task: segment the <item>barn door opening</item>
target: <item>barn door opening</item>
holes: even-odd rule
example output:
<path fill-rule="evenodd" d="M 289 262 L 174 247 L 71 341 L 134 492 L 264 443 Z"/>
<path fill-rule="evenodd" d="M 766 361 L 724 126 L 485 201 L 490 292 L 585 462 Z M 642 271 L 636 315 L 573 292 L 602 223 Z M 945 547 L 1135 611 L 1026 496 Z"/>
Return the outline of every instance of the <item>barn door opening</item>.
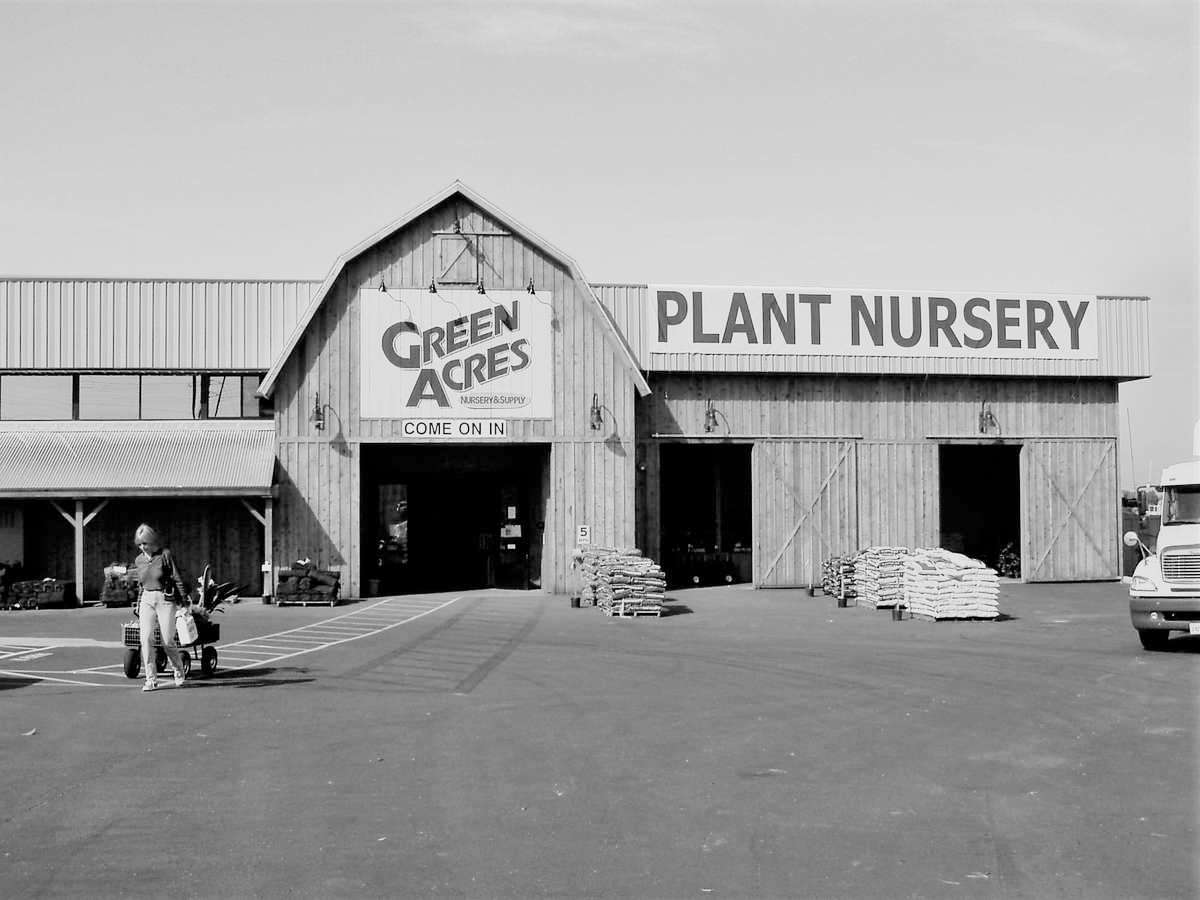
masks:
<path fill-rule="evenodd" d="M 717 445 L 667 444 L 661 447 L 661 475 L 663 568 L 671 585 L 676 587 L 749 582 L 752 572 L 751 445 Z"/>
<path fill-rule="evenodd" d="M 981 560 L 1003 574 L 1017 574 L 1006 563 L 1021 552 L 1020 470 L 1020 446 L 940 445 L 939 450 L 940 516 L 941 547 Z M 1006 562 L 1002 567 L 1002 554 Z"/>
<path fill-rule="evenodd" d="M 362 518 L 364 563 L 369 593 L 396 594 L 489 588 L 530 589 L 540 585 L 546 502 L 544 472 L 548 465 L 549 447 L 535 445 L 483 446 L 426 446 L 376 445 L 364 448 Z"/>

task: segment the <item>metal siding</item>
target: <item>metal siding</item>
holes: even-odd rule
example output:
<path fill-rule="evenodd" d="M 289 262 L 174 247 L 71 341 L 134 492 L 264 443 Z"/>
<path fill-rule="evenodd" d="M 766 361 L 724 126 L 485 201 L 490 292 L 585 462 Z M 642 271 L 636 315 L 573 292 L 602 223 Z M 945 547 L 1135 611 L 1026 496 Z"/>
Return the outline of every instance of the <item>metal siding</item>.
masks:
<path fill-rule="evenodd" d="M 1116 440 L 1095 440 L 1027 441 L 1022 449 L 1021 468 L 1023 509 L 1022 550 L 1022 576 L 1029 581 L 1068 581 L 1117 579 L 1120 575 L 1120 525 L 1116 471 Z"/>
<path fill-rule="evenodd" d="M 48 280 L 0 279 L 0 323 L 6 334 L 0 342 L 0 370 L 211 369 L 268 370 L 319 282 L 285 281 L 62 279 Z"/>
<path fill-rule="evenodd" d="M 791 587 L 819 583 L 821 562 L 831 556 L 855 552 L 857 540 L 856 496 L 857 485 L 856 452 L 853 442 L 835 441 L 758 441 L 752 449 L 752 527 L 754 582 L 758 587 Z"/>

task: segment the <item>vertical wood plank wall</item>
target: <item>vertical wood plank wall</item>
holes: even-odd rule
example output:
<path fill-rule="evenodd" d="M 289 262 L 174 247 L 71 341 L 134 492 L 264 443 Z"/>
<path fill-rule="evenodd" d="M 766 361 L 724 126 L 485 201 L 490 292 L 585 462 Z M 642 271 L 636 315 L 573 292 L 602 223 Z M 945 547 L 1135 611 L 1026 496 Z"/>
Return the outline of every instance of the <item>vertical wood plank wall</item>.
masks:
<path fill-rule="evenodd" d="M 385 282 L 389 288 L 426 288 L 438 274 L 437 231 L 448 231 L 458 222 L 463 232 L 508 232 L 506 226 L 460 198 L 452 198 L 347 264 L 279 379 L 275 396 L 281 479 L 273 560 L 278 567 L 306 555 L 342 572 L 346 596 L 361 594 L 361 462 L 364 443 L 414 444 L 400 435 L 400 420 L 362 419 L 359 414 L 358 292 Z M 528 296 L 528 302 L 552 302 L 555 311 L 553 358 L 553 419 L 547 420 L 509 419 L 507 442 L 551 445 L 543 561 L 543 588 L 554 591 L 568 591 L 571 549 L 577 524 L 590 524 L 594 542 L 627 547 L 634 543 L 634 389 L 631 375 L 586 291 L 562 264 L 515 235 L 476 238 L 486 289 L 524 290 L 532 278 L 538 297 Z M 307 422 L 317 390 L 328 405 L 326 431 L 318 432 Z M 605 428 L 591 430 L 588 416 L 593 392 L 603 407 Z"/>
<path fill-rule="evenodd" d="M 651 555 L 658 553 L 662 516 L 657 493 L 659 448 L 665 442 L 730 441 L 754 443 L 751 490 L 755 549 L 755 582 L 761 586 L 809 585 L 815 556 L 822 544 L 846 553 L 871 545 L 934 546 L 940 543 L 939 444 L 979 440 L 978 415 L 985 401 L 1000 423 L 1004 438 L 1023 444 L 1022 483 L 1033 502 L 1023 502 L 1023 559 L 1037 561 L 1034 545 L 1050 551 L 1041 565 L 1024 573 L 1027 580 L 1110 578 L 1119 575 L 1116 473 L 1117 383 L 1108 380 L 963 378 L 924 376 L 717 375 L 656 373 L 650 376 L 652 394 L 638 403 L 639 458 L 646 467 L 639 530 Z M 815 495 L 833 464 L 828 454 L 842 443 L 837 439 L 852 440 L 853 452 L 842 466 L 854 475 L 848 484 L 839 472 L 822 498 Z M 820 538 L 805 524 L 777 562 L 774 557 L 812 504 Z M 710 399 L 718 413 L 718 431 L 703 432 L 704 410 Z M 1071 504 L 1056 496 L 1051 480 L 1072 503 L 1083 492 L 1076 514 L 1060 528 Z M 1082 525 L 1094 522 L 1091 534 Z"/>
<path fill-rule="evenodd" d="M 1026 501 L 1022 540 L 1023 577 L 1032 581 L 1071 581 L 1120 577 L 1120 513 L 1116 477 L 1116 440 L 1028 441 L 1022 449 L 1022 498 Z"/>
<path fill-rule="evenodd" d="M 757 441 L 751 455 L 753 509 L 752 532 L 754 583 L 761 587 L 789 586 L 819 583 L 822 560 L 857 551 L 856 474 L 856 448 L 851 441 L 776 441 Z"/>

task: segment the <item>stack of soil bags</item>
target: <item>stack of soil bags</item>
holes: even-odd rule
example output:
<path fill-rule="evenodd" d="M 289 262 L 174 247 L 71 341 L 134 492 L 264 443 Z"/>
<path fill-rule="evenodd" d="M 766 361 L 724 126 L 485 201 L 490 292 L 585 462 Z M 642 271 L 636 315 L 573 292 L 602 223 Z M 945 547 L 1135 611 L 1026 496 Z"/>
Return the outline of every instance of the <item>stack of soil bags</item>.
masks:
<path fill-rule="evenodd" d="M 588 604 L 593 602 L 610 615 L 660 615 L 665 598 L 666 582 L 662 568 L 642 555 L 639 549 L 615 549 L 589 546 L 581 549 L 577 559 L 582 578 L 581 601 Z"/>
<path fill-rule="evenodd" d="M 939 548 L 913 550 L 906 559 L 904 565 L 904 602 L 912 616 L 931 620 L 952 619 L 996 619 L 999 615 L 998 597 L 999 589 L 997 573 L 979 561 L 961 554 Z"/>
<path fill-rule="evenodd" d="M 854 558 L 854 583 L 859 605 L 864 605 L 878 609 L 894 607 L 904 601 L 904 564 L 909 551 L 906 547 L 875 546 L 862 551 Z"/>
<path fill-rule="evenodd" d="M 851 599 L 855 598 L 855 557 L 848 557 L 834 556 L 824 561 L 822 569 L 822 590 L 826 595 L 840 598 Z"/>

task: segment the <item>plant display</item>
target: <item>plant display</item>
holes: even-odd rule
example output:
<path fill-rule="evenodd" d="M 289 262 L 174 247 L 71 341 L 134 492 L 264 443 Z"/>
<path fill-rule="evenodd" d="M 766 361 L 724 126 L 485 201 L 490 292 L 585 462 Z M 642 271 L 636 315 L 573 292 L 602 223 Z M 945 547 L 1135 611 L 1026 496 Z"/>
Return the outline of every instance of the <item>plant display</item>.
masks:
<path fill-rule="evenodd" d="M 1020 578 L 1021 572 L 1021 558 L 1014 545 L 1011 541 L 1004 546 L 1000 552 L 996 567 L 1000 577 L 1011 578 Z"/>

